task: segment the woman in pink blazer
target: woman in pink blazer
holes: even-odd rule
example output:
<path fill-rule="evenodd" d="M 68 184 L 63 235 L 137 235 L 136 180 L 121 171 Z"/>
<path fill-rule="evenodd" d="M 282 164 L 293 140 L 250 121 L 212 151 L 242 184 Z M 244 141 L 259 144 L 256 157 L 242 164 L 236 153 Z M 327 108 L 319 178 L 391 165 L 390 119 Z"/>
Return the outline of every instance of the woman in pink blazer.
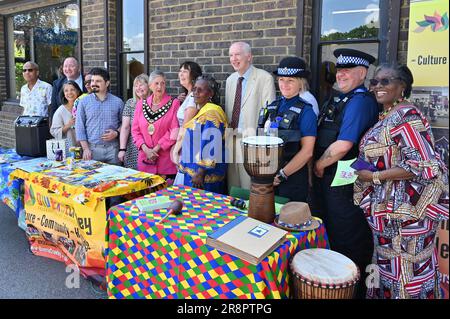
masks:
<path fill-rule="evenodd" d="M 176 142 L 179 126 L 176 114 L 180 106 L 180 101 L 166 94 L 165 76 L 163 72 L 159 71 L 155 71 L 150 74 L 149 81 L 149 86 L 152 93 L 147 99 L 142 99 L 136 104 L 136 108 L 132 125 L 132 135 L 134 143 L 139 150 L 137 168 L 141 171 L 160 175 L 167 179 L 174 179 L 177 169 L 170 156 L 170 151 L 172 147 Z"/>

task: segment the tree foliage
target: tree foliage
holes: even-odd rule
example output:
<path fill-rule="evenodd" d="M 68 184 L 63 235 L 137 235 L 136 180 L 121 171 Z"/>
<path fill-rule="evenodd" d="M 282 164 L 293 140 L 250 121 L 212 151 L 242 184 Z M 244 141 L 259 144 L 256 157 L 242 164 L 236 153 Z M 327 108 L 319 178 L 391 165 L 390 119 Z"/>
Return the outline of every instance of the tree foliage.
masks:
<path fill-rule="evenodd" d="M 51 9 L 39 10 L 25 14 L 21 14 L 14 16 L 14 24 L 15 28 L 34 27 L 38 26 L 44 28 L 55 28 L 65 29 L 65 17 L 61 8 L 49 8 Z"/>
<path fill-rule="evenodd" d="M 347 32 L 337 32 L 331 33 L 327 35 L 322 35 L 321 40 L 323 41 L 346 40 L 354 39 L 358 39 L 377 38 L 379 29 L 375 27 L 369 27 L 368 25 L 364 25 L 353 29 Z"/>

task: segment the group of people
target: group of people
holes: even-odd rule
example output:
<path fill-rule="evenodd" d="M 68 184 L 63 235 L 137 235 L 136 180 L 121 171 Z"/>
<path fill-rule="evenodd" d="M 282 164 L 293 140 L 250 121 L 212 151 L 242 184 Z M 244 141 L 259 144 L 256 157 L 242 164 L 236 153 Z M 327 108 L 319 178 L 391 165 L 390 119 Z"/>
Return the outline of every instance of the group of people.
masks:
<path fill-rule="evenodd" d="M 257 129 L 276 128 L 285 145 L 280 168 L 273 181 L 277 194 L 294 201 L 319 203 L 316 213 L 325 223 L 331 248 L 352 259 L 359 268 L 362 278 L 356 294 L 362 299 L 366 294 L 366 267 L 370 264 L 378 265 L 380 281 L 368 287 L 367 296 L 374 298 L 440 298 L 440 292 L 435 240 L 438 223 L 448 217 L 448 171 L 435 148 L 433 135 L 427 119 L 409 100 L 414 77 L 405 65 L 392 64 L 379 66 L 370 82 L 370 90 L 364 86 L 369 67 L 376 59 L 370 55 L 353 49 L 335 49 L 336 84 L 339 94 L 331 97 L 320 109 L 308 86 L 309 69 L 305 61 L 298 57 L 283 57 L 275 71 L 281 96 L 276 99 L 274 78 L 271 74 L 252 65 L 251 47 L 246 42 L 234 42 L 229 49 L 230 63 L 235 71 L 226 80 L 224 109 L 220 106 L 219 85 L 212 76 L 204 74 L 196 62 L 181 63 L 178 76 L 183 92 L 175 98 L 167 94 L 165 74 L 159 70 L 137 76 L 133 84 L 134 97 L 124 102 L 109 92 L 109 74 L 105 69 L 93 68 L 89 73 L 90 81 L 78 83 L 80 79 L 68 66 L 63 68 L 65 78 L 56 81 L 51 94 L 51 86 L 38 82 L 21 90 L 48 104 L 60 104 L 54 113 L 51 131 L 56 138 L 69 138 L 83 147 L 83 159 L 93 159 L 161 175 L 175 183 L 221 193 L 232 186 L 250 189 L 250 177 L 245 170 L 239 152 L 231 162 L 225 159 L 225 129 L 235 129 L 231 144 L 238 150 L 242 138 L 256 134 Z M 332 187 L 338 161 L 358 159 L 357 180 L 354 184 Z M 38 65 L 28 61 L 24 68 L 24 78 L 32 68 L 38 75 Z M 25 110 L 35 111 L 36 107 L 24 105 Z M 56 84 L 61 87 L 55 94 Z"/>
<path fill-rule="evenodd" d="M 413 77 L 407 66 L 395 64 L 378 66 L 370 83 L 371 93 L 363 85 L 368 66 L 376 60 L 365 53 L 342 49 L 334 52 L 337 59 L 337 84 L 341 94 L 325 107 L 319 121 L 318 137 L 314 170 L 317 177 L 316 194 L 322 205 L 320 211 L 326 225 L 331 247 L 349 257 L 358 265 L 362 276 L 359 292 L 364 293 L 367 284 L 369 298 L 440 298 L 440 284 L 435 243 L 436 232 L 440 221 L 448 218 L 448 172 L 436 149 L 430 126 L 426 119 L 408 99 L 412 91 Z M 336 163 L 340 160 L 348 160 L 358 158 L 357 179 L 354 185 L 330 187 L 336 171 Z M 371 284 L 364 282 L 368 264 L 376 265 L 378 282 Z"/>

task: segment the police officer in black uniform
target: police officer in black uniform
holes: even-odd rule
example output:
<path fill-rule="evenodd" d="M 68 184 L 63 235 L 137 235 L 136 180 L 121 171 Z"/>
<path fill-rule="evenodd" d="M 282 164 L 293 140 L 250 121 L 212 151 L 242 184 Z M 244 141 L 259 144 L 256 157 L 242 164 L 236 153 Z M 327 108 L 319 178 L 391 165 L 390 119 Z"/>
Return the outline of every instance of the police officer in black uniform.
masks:
<path fill-rule="evenodd" d="M 269 135 L 277 135 L 284 140 L 283 155 L 283 159 L 281 164 L 281 168 L 274 179 L 275 193 L 277 195 L 289 198 L 292 201 L 297 201 L 306 202 L 308 193 L 308 171 L 307 164 L 310 159 L 312 159 L 317 131 L 317 118 L 313 110 L 311 105 L 299 97 L 301 86 L 300 78 L 306 78 L 310 73 L 303 59 L 296 57 L 286 57 L 280 61 L 278 68 L 273 73 L 278 76 L 278 83 L 282 96 L 261 110 L 258 122 L 258 128 L 264 128 Z"/>
<path fill-rule="evenodd" d="M 336 68 L 337 68 L 336 79 L 341 94 L 330 101 L 329 105 L 324 105 L 319 115 L 318 133 L 314 156 L 316 160 L 313 171 L 318 178 L 315 194 L 319 196 L 322 204 L 321 211 L 321 216 L 324 220 L 331 248 L 353 260 L 360 270 L 361 274 L 360 284 L 357 288 L 357 298 L 364 298 L 366 289 L 365 285 L 366 267 L 370 264 L 373 251 L 373 243 L 372 234 L 362 210 L 353 204 L 353 184 L 334 187 L 330 186 L 335 176 L 338 161 L 354 159 L 358 157 L 358 145 L 364 133 L 378 121 L 378 107 L 374 96 L 364 87 L 364 83 L 369 65 L 375 61 L 374 57 L 361 51 L 350 49 L 337 49 L 333 52 L 337 59 Z"/>

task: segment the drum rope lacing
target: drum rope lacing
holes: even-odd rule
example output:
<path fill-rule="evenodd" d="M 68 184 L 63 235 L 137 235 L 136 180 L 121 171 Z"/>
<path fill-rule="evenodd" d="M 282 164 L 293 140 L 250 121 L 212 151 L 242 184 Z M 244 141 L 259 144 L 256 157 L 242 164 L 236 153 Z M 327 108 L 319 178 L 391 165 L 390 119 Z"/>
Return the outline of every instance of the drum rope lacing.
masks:
<path fill-rule="evenodd" d="M 323 283 L 316 281 L 304 278 L 303 276 L 295 272 L 291 263 L 290 267 L 292 272 L 296 278 L 297 278 L 304 283 L 305 283 L 314 287 L 321 287 L 329 289 L 334 289 L 347 288 L 353 286 L 359 281 L 360 277 L 360 272 L 358 267 L 357 269 L 357 274 L 355 278 L 351 280 L 343 282 L 344 283 L 335 284 Z"/>

